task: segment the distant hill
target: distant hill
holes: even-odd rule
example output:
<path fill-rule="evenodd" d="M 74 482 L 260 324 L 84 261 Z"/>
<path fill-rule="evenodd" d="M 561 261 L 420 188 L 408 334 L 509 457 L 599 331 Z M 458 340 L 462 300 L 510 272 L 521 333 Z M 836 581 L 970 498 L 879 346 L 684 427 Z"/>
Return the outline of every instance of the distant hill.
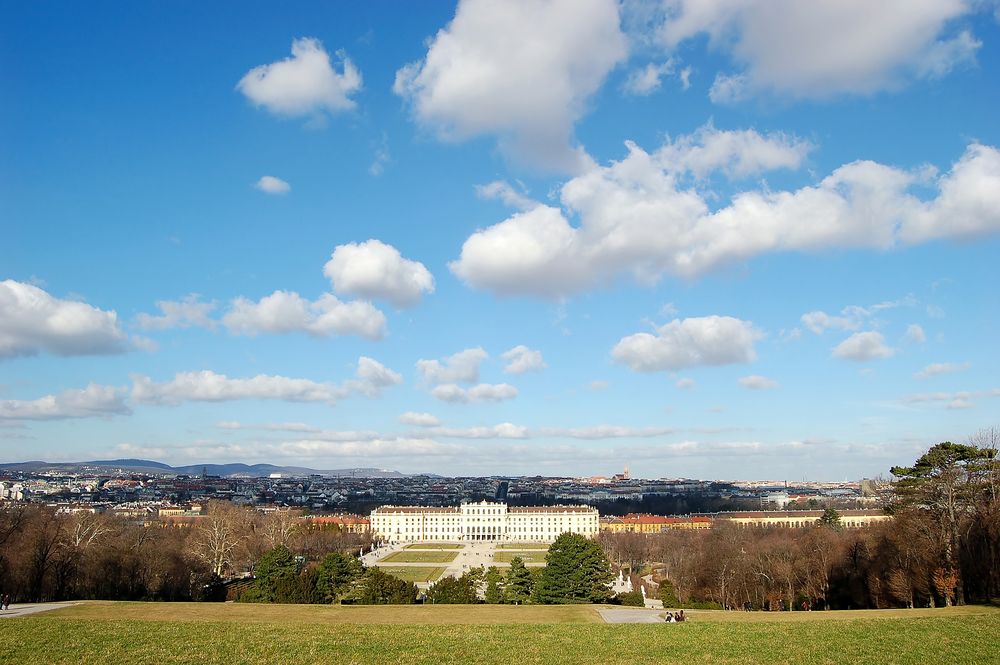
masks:
<path fill-rule="evenodd" d="M 196 464 L 174 467 L 157 461 L 136 459 L 120 459 L 116 460 L 99 460 L 76 462 L 55 462 L 33 461 L 10 463 L 0 463 L 0 468 L 30 472 L 60 471 L 71 473 L 116 469 L 128 472 L 150 474 L 200 475 L 204 473 L 213 476 L 230 477 L 234 476 L 255 477 L 267 477 L 273 474 L 292 476 L 320 475 L 325 476 L 384 477 L 402 477 L 406 475 L 397 471 L 374 468 L 355 468 L 324 470 L 318 470 L 306 467 L 265 464 L 248 465 L 241 463 L 219 464 Z"/>

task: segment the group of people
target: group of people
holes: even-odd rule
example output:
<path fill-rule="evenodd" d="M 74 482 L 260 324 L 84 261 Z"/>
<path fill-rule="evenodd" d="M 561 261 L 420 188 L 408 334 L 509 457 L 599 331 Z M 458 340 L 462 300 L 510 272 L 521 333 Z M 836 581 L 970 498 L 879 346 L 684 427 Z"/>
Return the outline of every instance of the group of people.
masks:
<path fill-rule="evenodd" d="M 686 620 L 683 608 L 675 613 L 669 612 L 671 611 L 666 612 L 665 619 L 666 623 L 671 623 L 682 622 Z"/>

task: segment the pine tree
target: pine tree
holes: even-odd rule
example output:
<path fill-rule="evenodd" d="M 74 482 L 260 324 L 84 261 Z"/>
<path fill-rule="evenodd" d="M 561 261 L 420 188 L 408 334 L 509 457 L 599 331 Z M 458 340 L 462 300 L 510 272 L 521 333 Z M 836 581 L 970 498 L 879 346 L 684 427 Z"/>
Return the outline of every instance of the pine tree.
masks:
<path fill-rule="evenodd" d="M 532 596 L 534 581 L 530 571 L 525 566 L 522 558 L 516 556 L 511 559 L 503 594 L 506 603 L 520 604 L 524 603 Z"/>
<path fill-rule="evenodd" d="M 549 549 L 546 559 L 546 565 L 535 593 L 537 600 L 543 603 L 602 602 L 610 596 L 609 584 L 613 581 L 609 563 L 601 547 L 598 543 L 578 534 L 566 532 L 559 536 Z"/>

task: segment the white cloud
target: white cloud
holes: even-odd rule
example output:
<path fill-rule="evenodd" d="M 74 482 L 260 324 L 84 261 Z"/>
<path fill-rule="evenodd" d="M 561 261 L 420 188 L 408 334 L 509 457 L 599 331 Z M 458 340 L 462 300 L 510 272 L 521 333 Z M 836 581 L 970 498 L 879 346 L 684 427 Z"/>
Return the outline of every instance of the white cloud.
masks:
<path fill-rule="evenodd" d="M 403 380 L 400 374 L 386 367 L 377 361 L 361 355 L 358 361 L 356 372 L 356 379 L 345 382 L 345 388 L 372 397 L 379 396 L 384 388 L 401 384 Z"/>
<path fill-rule="evenodd" d="M 734 104 L 742 101 L 749 96 L 749 82 L 747 77 L 739 74 L 733 75 L 728 75 L 720 73 L 717 74 L 709 91 L 709 97 L 712 102 L 718 104 Z"/>
<path fill-rule="evenodd" d="M 102 310 L 85 303 L 55 298 L 37 286 L 8 279 L 0 282 L 0 359 L 14 357 L 35 355 L 42 351 L 61 356 L 116 354 L 127 350 L 127 337 L 120 327 L 116 312 Z"/>
<path fill-rule="evenodd" d="M 380 142 L 374 148 L 373 160 L 369 167 L 369 171 L 370 175 L 377 177 L 383 174 L 386 166 L 391 160 L 387 134 L 383 132 Z"/>
<path fill-rule="evenodd" d="M 437 428 L 429 431 L 429 435 L 445 438 L 488 439 L 528 439 L 529 433 L 526 427 L 506 422 L 491 426 L 484 426 L 465 428 Z"/>
<path fill-rule="evenodd" d="M 630 143 L 627 158 L 571 179 L 560 189 L 564 209 L 542 204 L 473 234 L 464 242 L 459 259 L 449 264 L 450 269 L 470 287 L 488 289 L 503 295 L 538 295 L 552 299 L 611 282 L 619 273 L 630 272 L 640 283 L 653 283 L 666 274 L 690 277 L 765 253 L 853 248 L 889 249 L 895 245 L 920 243 L 941 237 L 968 238 L 1000 232 L 1000 151 L 992 147 L 972 144 L 949 172 L 928 183 L 926 169 L 910 172 L 864 160 L 842 166 L 818 183 L 791 191 L 745 190 L 713 213 L 708 203 L 717 195 L 679 186 L 684 175 L 723 169 L 736 175 L 796 162 L 804 147 L 786 137 L 763 137 L 751 132 L 722 138 L 718 130 L 706 129 L 689 145 L 678 139 L 652 155 Z M 919 185 L 937 187 L 938 194 L 925 201 L 909 191 Z"/>
<path fill-rule="evenodd" d="M 844 359 L 862 362 L 891 357 L 895 351 L 886 345 L 882 333 L 869 331 L 854 334 L 836 346 L 833 350 L 833 356 Z"/>
<path fill-rule="evenodd" d="M 593 391 L 603 391 L 609 389 L 609 382 L 602 380 L 593 380 L 588 384 L 588 388 Z"/>
<path fill-rule="evenodd" d="M 912 343 L 923 344 L 926 340 L 926 336 L 925 332 L 921 326 L 917 324 L 910 324 L 907 328 L 905 335 L 906 340 Z"/>
<path fill-rule="evenodd" d="M 479 369 L 482 362 L 488 358 L 488 354 L 481 348 L 477 347 L 464 350 L 441 360 L 435 360 L 421 359 L 417 361 L 416 366 L 424 380 L 430 383 L 453 383 L 457 382 L 474 383 L 479 380 Z"/>
<path fill-rule="evenodd" d="M 233 300 L 229 309 L 223 318 L 223 323 L 231 333 L 253 336 L 260 333 L 281 334 L 295 332 L 302 332 L 321 337 L 333 335 L 356 335 L 375 340 L 381 339 L 385 334 L 386 320 L 385 315 L 370 303 L 363 301 L 342 302 L 331 294 L 324 294 L 314 302 L 304 299 L 298 293 L 279 290 L 257 302 L 240 297 Z"/>
<path fill-rule="evenodd" d="M 335 290 L 342 293 L 349 293 L 371 299 L 386 299 L 401 308 L 418 303 L 422 294 L 434 292 L 434 278 L 422 263 L 403 258 L 397 249 L 378 240 L 371 239 L 362 243 L 351 243 L 337 246 L 324 267 L 324 273 L 331 281 Z"/>
<path fill-rule="evenodd" d="M 822 334 L 826 329 L 855 330 L 859 328 L 861 324 L 860 317 L 856 315 L 856 312 L 848 312 L 846 309 L 843 316 L 832 316 L 822 311 L 813 311 L 802 315 L 800 319 L 803 325 L 812 332 L 818 334 Z"/>
<path fill-rule="evenodd" d="M 210 314 L 218 307 L 215 302 L 202 302 L 198 294 L 193 293 L 188 295 L 182 301 L 172 301 L 164 300 L 156 301 L 156 305 L 162 315 L 155 315 L 140 313 L 136 318 L 136 325 L 145 330 L 157 330 L 198 327 L 211 329 L 216 326 L 216 322 L 210 318 Z"/>
<path fill-rule="evenodd" d="M 667 427 L 635 427 L 608 425 L 588 426 L 590 427 L 568 428 L 543 428 L 538 432 L 544 436 L 589 440 L 595 440 L 625 438 L 648 438 L 661 436 L 673 433 L 675 429 Z"/>
<path fill-rule="evenodd" d="M 676 381 L 675 385 L 678 389 L 685 390 L 693 389 L 698 384 L 695 380 L 687 377 L 683 377 Z"/>
<path fill-rule="evenodd" d="M 645 67 L 634 70 L 630 73 L 623 86 L 624 91 L 632 95 L 647 96 L 660 89 L 662 85 L 662 79 L 674 73 L 675 66 L 674 61 L 670 59 L 662 63 L 649 63 Z"/>
<path fill-rule="evenodd" d="M 646 372 L 666 370 L 675 370 L 706 365 L 721 365 L 753 362 L 756 357 L 754 343 L 763 336 L 750 322 L 726 316 L 709 316 L 673 320 L 658 329 L 657 334 L 639 333 L 622 338 L 612 350 L 612 356 L 616 361 L 629 366 L 634 370 Z"/>
<path fill-rule="evenodd" d="M 265 175 L 260 178 L 255 185 L 255 188 L 265 193 L 273 195 L 283 195 L 288 193 L 291 189 L 290 184 L 282 179 L 269 175 Z"/>
<path fill-rule="evenodd" d="M 515 398 L 518 394 L 518 389 L 506 383 L 498 384 L 479 384 L 467 389 L 452 383 L 437 386 L 430 392 L 434 397 L 445 402 L 460 403 L 480 402 L 489 401 L 497 402 Z"/>
<path fill-rule="evenodd" d="M 292 57 L 271 64 L 258 66 L 248 72 L 236 86 L 249 100 L 275 114 L 289 116 L 303 116 L 316 115 L 324 112 L 335 113 L 355 108 L 355 103 L 350 97 L 362 88 L 362 76 L 343 51 L 336 53 L 342 64 L 342 71 L 338 72 L 332 67 L 329 55 L 318 40 L 310 38 L 302 38 L 292 41 Z"/>
<path fill-rule="evenodd" d="M 752 390 L 766 390 L 773 389 L 778 387 L 778 383 L 772 379 L 759 375 L 751 375 L 749 376 L 738 378 L 738 383 L 745 388 Z"/>
<path fill-rule="evenodd" d="M 504 373 L 519 375 L 527 372 L 540 370 L 546 367 L 543 357 L 540 351 L 530 349 L 523 345 L 519 345 L 501 354 L 501 357 L 508 362 L 504 369 Z"/>
<path fill-rule="evenodd" d="M 521 210 L 528 210 L 540 204 L 539 203 L 522 193 L 516 190 L 508 183 L 502 180 L 498 180 L 482 185 L 476 185 L 475 190 L 478 197 L 485 199 L 496 199 L 500 200 L 509 207 Z"/>
<path fill-rule="evenodd" d="M 742 71 L 731 74 L 719 73 L 712 90 L 712 101 L 733 101 L 735 97 L 768 90 L 795 97 L 826 97 L 838 94 L 869 94 L 882 89 L 894 89 L 915 79 L 942 76 L 959 64 L 972 61 L 980 44 L 968 31 L 949 37 L 949 28 L 953 21 L 971 12 L 973 5 L 962 0 L 888 0 L 872 4 L 863 0 L 741 0 L 737 2 L 704 2 L 700 0 L 667 0 L 668 16 L 659 33 L 663 43 L 671 51 L 690 39 L 707 34 L 710 49 L 725 52 Z"/>
<path fill-rule="evenodd" d="M 132 400 L 147 404 L 174 405 L 190 401 L 215 402 L 252 399 L 294 402 L 322 402 L 332 404 L 353 394 L 362 394 L 369 397 L 378 397 L 384 388 L 402 383 L 402 377 L 373 359 L 363 356 L 359 358 L 354 378 L 345 381 L 341 384 L 321 383 L 306 379 L 261 374 L 247 379 L 232 378 L 209 370 L 177 373 L 171 381 L 157 383 L 147 376 L 133 375 Z"/>
<path fill-rule="evenodd" d="M 514 157 L 545 168 L 574 171 L 589 160 L 582 151 L 573 147 L 573 125 L 584 114 L 589 97 L 600 88 L 608 72 L 627 57 L 626 40 L 619 27 L 618 4 L 613 0 L 512 0 L 504 3 L 487 0 L 461 0 L 453 20 L 431 40 L 425 57 L 398 70 L 393 90 L 411 104 L 415 118 L 445 140 L 457 141 L 480 135 L 497 135 L 502 148 Z"/>
<path fill-rule="evenodd" d="M 99 385 L 91 383 L 84 389 L 67 390 L 56 395 L 49 395 L 33 400 L 0 400 L 0 419 L 21 420 L 50 420 L 71 418 L 104 417 L 130 414 L 131 410 L 125 402 L 125 391 L 116 387 Z"/>
<path fill-rule="evenodd" d="M 913 375 L 915 379 L 921 380 L 930 378 L 936 376 L 963 371 L 971 368 L 971 363 L 966 362 L 964 363 L 933 363 L 926 366 L 921 370 Z"/>
<path fill-rule="evenodd" d="M 438 427 L 442 424 L 440 419 L 429 413 L 421 412 L 406 412 L 400 415 L 398 419 L 400 423 L 410 425 L 422 427 Z"/>

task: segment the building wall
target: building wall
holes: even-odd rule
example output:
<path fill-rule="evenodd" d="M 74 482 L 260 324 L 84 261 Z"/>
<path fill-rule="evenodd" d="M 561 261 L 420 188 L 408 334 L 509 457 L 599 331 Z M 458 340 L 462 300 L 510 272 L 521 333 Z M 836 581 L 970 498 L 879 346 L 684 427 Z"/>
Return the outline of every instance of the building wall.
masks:
<path fill-rule="evenodd" d="M 383 506 L 372 511 L 370 519 L 371 528 L 376 537 L 395 542 L 443 541 L 552 542 L 563 532 L 579 533 L 588 537 L 595 537 L 598 532 L 599 515 L 595 508 L 583 506 L 526 507 L 509 508 L 505 503 L 483 501 L 476 503 L 466 503 L 458 507 L 438 508 Z"/>

